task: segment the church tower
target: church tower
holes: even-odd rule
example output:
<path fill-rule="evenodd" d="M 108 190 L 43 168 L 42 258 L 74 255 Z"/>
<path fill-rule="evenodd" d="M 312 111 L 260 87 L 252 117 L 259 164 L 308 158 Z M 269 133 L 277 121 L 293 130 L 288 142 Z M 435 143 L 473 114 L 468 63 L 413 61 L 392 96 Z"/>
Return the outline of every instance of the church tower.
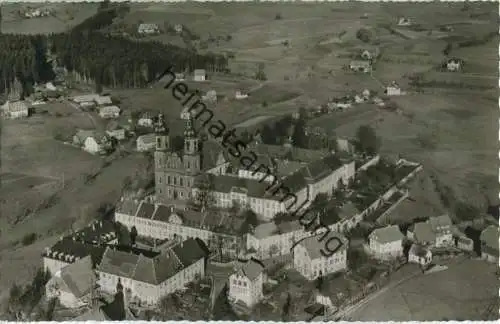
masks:
<path fill-rule="evenodd" d="M 155 150 L 154 154 L 155 168 L 155 182 L 156 200 L 161 202 L 167 191 L 165 184 L 164 178 L 166 178 L 165 173 L 165 169 L 170 155 L 168 150 L 169 146 L 169 142 L 168 129 L 165 122 L 164 118 L 162 114 L 160 114 L 155 124 Z"/>
<path fill-rule="evenodd" d="M 192 118 L 188 118 L 186 122 L 186 127 L 184 133 L 184 154 L 183 158 L 184 162 L 184 168 L 188 174 L 192 174 L 193 175 L 199 173 L 201 170 L 201 162 L 200 145 L 200 141 L 195 131 Z"/>

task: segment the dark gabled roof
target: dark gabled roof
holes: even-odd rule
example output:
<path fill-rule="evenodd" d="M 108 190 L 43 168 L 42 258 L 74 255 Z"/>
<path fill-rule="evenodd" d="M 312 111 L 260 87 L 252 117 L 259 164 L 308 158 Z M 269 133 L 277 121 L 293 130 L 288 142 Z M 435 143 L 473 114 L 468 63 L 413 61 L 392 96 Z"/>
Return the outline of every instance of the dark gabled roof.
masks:
<path fill-rule="evenodd" d="M 136 217 L 148 219 L 151 219 L 155 210 L 155 205 L 147 202 L 143 201 L 140 206 L 137 212 Z"/>
<path fill-rule="evenodd" d="M 102 272 L 108 273 L 154 285 L 158 285 L 182 270 L 188 267 L 197 261 L 206 257 L 207 253 L 199 243 L 197 239 L 190 239 L 173 246 L 169 246 L 159 254 L 153 257 L 148 256 L 144 254 L 137 254 L 130 252 L 120 251 L 116 249 L 108 248 L 104 255 L 103 260 L 99 266 L 98 270 Z"/>
<path fill-rule="evenodd" d="M 91 244 L 108 243 L 116 238 L 115 223 L 109 220 L 96 220 L 89 225 L 73 234 L 72 236 L 75 237 L 79 241 Z"/>
<path fill-rule="evenodd" d="M 99 264 L 101 260 L 105 250 L 105 246 L 97 246 L 89 244 L 84 243 L 76 240 L 70 237 L 67 237 L 62 239 L 55 244 L 44 252 L 42 256 L 49 258 L 63 261 L 68 263 L 72 263 L 79 259 L 83 258 L 90 255 L 94 265 Z M 67 255 L 75 257 L 71 260 L 66 260 L 65 257 Z M 55 252 L 58 255 L 54 255 Z"/>
<path fill-rule="evenodd" d="M 211 140 L 206 141 L 202 142 L 202 166 L 203 170 L 208 170 L 217 166 L 219 159 L 221 155 L 226 159 L 225 152 L 224 148 L 218 142 Z"/>
<path fill-rule="evenodd" d="M 264 268 L 263 264 L 253 259 L 251 259 L 247 261 L 240 261 L 236 264 L 235 269 L 236 267 L 236 271 L 241 271 L 245 277 L 246 276 L 249 279 L 253 281 L 255 279 L 263 272 L 265 267 Z"/>

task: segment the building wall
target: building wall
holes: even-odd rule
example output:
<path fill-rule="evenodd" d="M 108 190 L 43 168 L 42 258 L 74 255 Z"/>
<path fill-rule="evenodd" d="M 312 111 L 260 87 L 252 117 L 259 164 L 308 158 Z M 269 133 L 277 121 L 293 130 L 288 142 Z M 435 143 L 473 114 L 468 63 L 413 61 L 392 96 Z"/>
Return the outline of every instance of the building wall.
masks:
<path fill-rule="evenodd" d="M 25 110 L 10 111 L 9 114 L 10 118 L 14 119 L 26 117 L 28 116 L 28 111 L 27 109 Z"/>
<path fill-rule="evenodd" d="M 432 253 L 429 251 L 428 250 L 425 257 L 420 257 L 412 253 L 409 253 L 408 257 L 408 261 L 412 263 L 416 263 L 424 266 L 430 264 L 432 261 Z"/>
<path fill-rule="evenodd" d="M 84 150 L 90 153 L 95 154 L 100 152 L 101 148 L 101 147 L 96 141 L 93 137 L 89 137 L 85 140 L 84 145 Z"/>
<path fill-rule="evenodd" d="M 182 271 L 179 272 L 159 285 L 154 285 L 115 275 L 97 271 L 99 278 L 98 283 L 102 291 L 112 295 L 116 293 L 116 288 L 119 278 L 123 288 L 127 290 L 132 299 L 138 299 L 141 303 L 145 303 L 149 305 L 154 305 L 163 297 L 176 291 L 183 288 L 188 283 L 193 281 L 198 274 L 202 279 L 205 275 L 204 260 L 201 259 L 196 262 Z"/>
<path fill-rule="evenodd" d="M 369 244 L 370 249 L 376 258 L 383 259 L 388 259 L 395 258 L 399 257 L 403 255 L 403 251 L 402 240 L 390 242 L 384 244 L 380 243 L 375 239 L 370 238 L 370 246 Z"/>
<path fill-rule="evenodd" d="M 451 232 L 450 233 L 442 234 L 438 234 L 436 235 L 436 239 L 435 246 L 437 247 L 441 247 L 450 246 L 454 244 L 453 239 Z"/>
<path fill-rule="evenodd" d="M 153 150 L 155 148 L 155 144 L 154 142 L 150 143 L 145 143 L 142 141 L 137 141 L 137 151 L 142 152 Z"/>
<path fill-rule="evenodd" d="M 295 246 L 294 251 L 293 262 L 294 268 L 308 280 L 314 280 L 321 276 L 326 276 L 326 275 L 347 269 L 347 251 L 345 248 L 338 251 L 329 257 L 322 257 L 314 259 L 311 259 L 305 248 L 300 244 Z"/>
<path fill-rule="evenodd" d="M 263 297 L 263 273 L 259 274 L 253 281 L 246 277 L 240 276 L 236 273 L 235 273 L 230 276 L 229 281 L 229 298 L 235 302 L 239 300 L 243 301 L 247 306 L 252 307 L 260 301 Z"/>
<path fill-rule="evenodd" d="M 50 258 L 44 257 L 43 258 L 43 266 L 45 270 L 49 271 L 51 275 L 53 275 L 60 270 L 66 266 L 70 264 L 70 263 Z"/>
<path fill-rule="evenodd" d="M 292 253 L 292 248 L 295 242 L 297 242 L 303 238 L 307 237 L 312 235 L 314 233 L 306 232 L 303 229 L 299 230 L 277 235 L 274 235 L 262 238 L 258 238 L 251 234 L 247 234 L 246 239 L 246 246 L 247 250 L 253 248 L 256 252 L 256 259 L 264 259 L 277 256 L 287 255 Z M 274 252 L 274 245 L 277 249 L 275 250 L 278 252 Z"/>
<path fill-rule="evenodd" d="M 82 298 L 78 298 L 73 294 L 59 289 L 54 285 L 54 281 L 52 280 L 47 283 L 46 288 L 46 295 L 47 299 L 54 298 L 52 297 L 58 298 L 60 302 L 64 307 L 71 308 L 78 308 L 86 305 L 89 303 L 90 295 L 83 296 Z"/>

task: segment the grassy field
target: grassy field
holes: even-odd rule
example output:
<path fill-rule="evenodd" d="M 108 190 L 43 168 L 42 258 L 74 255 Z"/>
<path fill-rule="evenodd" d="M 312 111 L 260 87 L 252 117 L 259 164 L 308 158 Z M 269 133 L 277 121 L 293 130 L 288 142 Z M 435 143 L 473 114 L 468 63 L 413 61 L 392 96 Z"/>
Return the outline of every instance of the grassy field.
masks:
<path fill-rule="evenodd" d="M 11 3 L 2 5 L 2 16 L 1 29 L 3 33 L 28 34 L 46 34 L 63 32 L 80 23 L 97 12 L 98 3 L 83 3 L 47 3 L 42 5 L 26 3 Z M 53 15 L 49 16 L 29 19 L 22 18 L 18 15 L 19 10 L 26 10 L 28 7 L 33 9 L 38 8 L 49 9 L 53 10 Z"/>
<path fill-rule="evenodd" d="M 398 286 L 383 293 L 358 310 L 351 317 L 352 321 L 418 321 L 441 320 L 481 320 L 489 304 L 498 299 L 498 284 L 495 272 L 496 266 L 479 260 L 466 260 L 464 261 L 454 261 L 448 265 L 449 269 L 439 272 L 419 276 L 403 283 Z M 498 310 L 498 305 L 494 310 Z"/>
<path fill-rule="evenodd" d="M 121 194 L 121 189 L 124 178 L 142 172 L 146 169 L 147 159 L 141 154 L 134 154 L 117 159 L 105 166 L 102 159 L 54 139 L 54 132 L 61 129 L 70 134 L 78 128 L 91 128 L 93 124 L 87 115 L 61 103 L 44 105 L 43 109 L 52 112 L 41 116 L 34 116 L 25 120 L 7 120 L 2 122 L 1 153 L 1 199 L 0 267 L 12 269 L 0 275 L 0 298 L 4 297 L 13 282 L 23 284 L 31 279 L 31 274 L 41 263 L 40 254 L 45 247 L 72 228 L 78 229 L 97 216 L 97 210 L 102 204 L 115 202 Z M 38 238 L 34 244 L 25 247 L 20 243 L 23 237 L 31 233 L 37 234 Z M 89 174 L 97 174 L 94 181 L 85 183 L 85 177 Z M 56 111 L 60 117 L 55 116 Z"/>

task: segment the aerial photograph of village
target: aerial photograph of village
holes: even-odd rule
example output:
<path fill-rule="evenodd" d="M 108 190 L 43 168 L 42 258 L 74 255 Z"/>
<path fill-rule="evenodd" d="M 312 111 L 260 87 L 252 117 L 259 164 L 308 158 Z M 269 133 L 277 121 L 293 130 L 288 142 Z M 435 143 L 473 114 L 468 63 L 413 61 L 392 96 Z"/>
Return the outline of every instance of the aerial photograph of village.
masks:
<path fill-rule="evenodd" d="M 401 321 L 498 320 L 499 302 L 498 93 L 498 4 L 494 2 L 435 2 L 425 3 L 356 2 L 117 2 L 107 1 L 71 3 L 0 3 L 0 269 L 0 321 L 168 321 Z"/>

